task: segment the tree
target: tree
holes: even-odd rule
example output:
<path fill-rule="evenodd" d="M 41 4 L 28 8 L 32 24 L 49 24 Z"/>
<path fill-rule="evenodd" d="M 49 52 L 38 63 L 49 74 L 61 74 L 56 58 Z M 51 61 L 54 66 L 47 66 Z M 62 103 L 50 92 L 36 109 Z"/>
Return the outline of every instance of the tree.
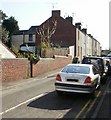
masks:
<path fill-rule="evenodd" d="M 0 10 L 0 20 L 5 20 L 7 16 L 5 13 L 4 14 L 2 10 Z"/>
<path fill-rule="evenodd" d="M 3 43 L 7 45 L 9 40 L 9 32 L 5 30 L 7 29 L 3 28 L 1 29 L 0 30 L 0 39 L 1 39 Z"/>
<path fill-rule="evenodd" d="M 53 45 L 50 40 L 51 36 L 55 33 L 57 25 L 57 20 L 54 20 L 50 21 L 52 22 L 48 21 L 45 23 L 38 29 L 37 34 L 40 35 L 40 40 L 41 42 L 39 50 L 40 50 L 40 56 L 41 54 L 44 58 L 45 57 L 46 49 L 48 49 L 52 47 Z"/>
<path fill-rule="evenodd" d="M 4 11 L 0 10 L 0 38 L 4 44 L 7 44 L 9 39 L 9 31 L 7 31 L 3 26 L 2 28 L 2 23 L 7 17 L 8 16 L 4 13 L 2 12 Z"/>
<path fill-rule="evenodd" d="M 9 37 L 11 37 L 11 35 L 15 32 L 19 30 L 18 21 L 16 21 L 14 17 L 11 16 L 10 18 L 4 20 L 2 26 L 3 24 L 4 29 L 5 27 L 8 32 L 9 30 Z"/>
<path fill-rule="evenodd" d="M 57 25 L 57 20 L 53 20 L 52 22 L 47 21 L 47 23 L 46 23 L 39 28 L 37 32 L 40 36 L 41 42 L 42 44 L 43 42 L 43 46 L 50 47 L 52 44 L 50 40 L 51 37 L 55 32 Z"/>
<path fill-rule="evenodd" d="M 7 29 L 5 30 L 9 32 L 9 36 L 8 43 L 7 42 L 8 47 L 11 47 L 11 37 L 13 33 L 19 30 L 18 21 L 16 21 L 14 17 L 11 16 L 10 18 L 6 19 L 4 19 L 2 24 L 2 28 L 3 28 Z"/>

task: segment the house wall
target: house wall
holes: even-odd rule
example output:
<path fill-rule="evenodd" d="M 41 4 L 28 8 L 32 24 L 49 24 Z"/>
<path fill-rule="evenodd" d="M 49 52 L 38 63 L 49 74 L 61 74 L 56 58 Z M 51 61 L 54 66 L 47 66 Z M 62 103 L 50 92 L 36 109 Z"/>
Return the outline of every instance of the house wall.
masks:
<path fill-rule="evenodd" d="M 78 56 L 80 61 L 82 60 L 83 55 L 82 51 L 83 52 L 82 48 L 83 50 L 83 41 L 84 43 L 83 34 L 79 29 L 76 29 L 76 56 Z"/>
<path fill-rule="evenodd" d="M 82 34 L 82 59 L 84 55 L 85 57 L 86 55 L 86 35 L 84 34 Z"/>
<path fill-rule="evenodd" d="M 92 55 L 95 56 L 96 56 L 96 50 L 97 52 L 96 48 L 97 48 L 95 39 L 93 39 L 92 42 L 92 49 L 93 47 L 92 51 Z"/>
<path fill-rule="evenodd" d="M 28 60 L 29 59 L 25 59 L 18 58 L 14 59 L 2 59 L 2 61 L 0 61 L 0 66 L 2 69 L 2 71 L 0 71 L 0 74 L 2 74 L 1 77 L 2 75 L 2 79 L 0 79 L 0 81 L 5 82 L 7 82 L 17 80 L 25 79 L 30 77 L 30 64 Z M 33 64 L 33 69 L 32 73 L 33 75 L 31 76 L 36 77 L 38 75 L 52 70 L 63 67 L 69 63 L 71 63 L 72 59 L 69 55 L 69 57 L 61 56 L 55 56 L 55 59 L 51 58 L 42 58 L 37 64 Z"/>
<path fill-rule="evenodd" d="M 52 17 L 51 17 L 45 21 L 45 22 L 40 25 L 41 28 L 44 24 L 44 27 L 48 22 L 49 24 L 52 23 L 53 20 L 57 20 L 57 24 L 55 33 L 52 35 L 50 40 L 55 46 L 66 47 L 72 46 L 75 45 L 75 39 L 76 29 L 74 25 L 68 20 L 65 19 L 60 16 L 60 11 L 59 10 L 55 11 L 52 11 Z M 40 35 L 37 34 L 37 42 L 36 42 L 38 46 L 40 43 Z"/>
<path fill-rule="evenodd" d="M 97 44 L 97 55 L 100 56 L 101 54 L 100 47 L 100 43 L 97 41 L 96 40 Z"/>
<path fill-rule="evenodd" d="M 85 42 L 86 40 L 85 45 L 85 56 L 89 55 L 88 54 L 88 47 L 89 49 L 88 42 L 89 37 L 86 33 Z M 92 46 L 91 47 L 92 49 Z"/>
<path fill-rule="evenodd" d="M 72 60 L 74 58 L 75 50 L 75 46 L 70 46 L 69 49 L 69 55 L 73 56 L 72 57 Z"/>
<path fill-rule="evenodd" d="M 13 35 L 11 38 L 11 42 L 12 46 L 17 47 L 15 48 L 19 49 L 20 45 L 23 44 L 23 35 Z"/>
<path fill-rule="evenodd" d="M 92 38 L 90 37 L 88 37 L 88 55 L 92 56 Z M 94 50 L 95 50 L 95 49 L 94 48 Z"/>
<path fill-rule="evenodd" d="M 29 35 L 14 35 L 10 38 L 13 39 L 11 41 L 12 45 L 18 49 L 19 49 L 20 45 L 26 42 L 35 42 L 36 41 L 35 38 L 36 40 L 36 35 L 34 33 L 33 37 L 33 41 L 29 41 Z"/>

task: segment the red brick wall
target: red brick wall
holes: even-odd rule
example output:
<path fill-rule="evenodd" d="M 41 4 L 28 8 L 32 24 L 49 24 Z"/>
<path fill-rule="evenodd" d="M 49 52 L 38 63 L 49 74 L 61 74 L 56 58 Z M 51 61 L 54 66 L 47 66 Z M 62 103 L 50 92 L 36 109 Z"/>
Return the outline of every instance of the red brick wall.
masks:
<path fill-rule="evenodd" d="M 26 79 L 27 78 L 29 73 L 28 74 L 29 70 L 29 67 L 28 69 L 29 65 L 29 61 L 26 59 L 3 59 L 2 62 L 2 81 L 4 82 L 13 80 Z"/>
<path fill-rule="evenodd" d="M 48 19 L 42 24 L 41 24 L 40 28 L 43 24 L 44 25 L 48 23 L 46 22 L 51 23 L 52 23 L 53 20 L 57 20 L 57 25 L 55 33 L 52 35 L 50 40 L 52 44 L 53 42 L 54 46 L 58 46 L 58 45 L 62 47 L 68 47 L 76 44 L 76 27 L 67 20 L 66 20 L 59 16 L 60 17 L 53 16 Z M 36 43 L 38 47 L 40 44 L 40 37 L 37 33 L 36 36 Z"/>
<path fill-rule="evenodd" d="M 67 57 L 63 56 L 65 57 L 56 56 L 55 59 L 51 59 L 50 57 L 50 59 L 46 58 L 45 60 L 45 58 L 40 60 L 37 64 L 33 65 L 33 76 L 38 76 L 36 75 L 41 74 L 45 72 L 53 70 L 59 68 L 61 68 L 68 64 L 72 62 L 72 61 L 71 57 Z"/>
<path fill-rule="evenodd" d="M 0 62 L 0 66 L 2 67 L 1 73 L 2 71 L 2 79 L 0 79 L 0 81 L 5 82 L 16 80 L 24 79 L 29 78 L 30 72 L 30 65 L 28 59 L 22 59 L 16 58 L 18 59 L 2 59 L 2 62 Z M 33 73 L 32 71 L 33 75 L 32 76 L 34 77 L 40 74 L 50 71 L 55 69 L 60 68 L 68 64 L 69 63 L 71 63 L 71 59 L 72 61 L 71 57 L 64 57 L 56 56 L 55 59 L 51 58 L 42 58 L 37 64 L 33 65 Z"/>

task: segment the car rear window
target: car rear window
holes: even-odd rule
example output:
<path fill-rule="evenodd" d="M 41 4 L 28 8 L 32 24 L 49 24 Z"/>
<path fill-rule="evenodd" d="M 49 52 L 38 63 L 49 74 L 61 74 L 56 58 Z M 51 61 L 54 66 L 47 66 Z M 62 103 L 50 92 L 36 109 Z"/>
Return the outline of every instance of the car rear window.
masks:
<path fill-rule="evenodd" d="M 62 72 L 73 73 L 78 73 L 85 74 L 89 74 L 90 70 L 90 68 L 86 66 L 66 66 L 62 71 Z"/>

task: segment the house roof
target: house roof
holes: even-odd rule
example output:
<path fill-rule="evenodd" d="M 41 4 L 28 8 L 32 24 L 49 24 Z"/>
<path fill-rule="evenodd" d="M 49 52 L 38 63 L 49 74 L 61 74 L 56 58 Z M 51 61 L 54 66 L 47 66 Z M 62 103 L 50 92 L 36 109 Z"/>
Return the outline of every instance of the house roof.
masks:
<path fill-rule="evenodd" d="M 36 30 L 39 26 L 32 26 L 28 29 L 30 30 L 20 30 L 14 33 L 13 35 L 22 35 L 25 34 L 23 35 L 35 34 Z"/>
<path fill-rule="evenodd" d="M 16 58 L 16 56 L 12 51 L 12 50 L 7 47 L 4 43 L 3 44 L 1 38 L 0 41 L 0 54 L 2 58 Z"/>
<path fill-rule="evenodd" d="M 53 20 L 57 20 L 57 25 L 55 33 L 52 35 L 50 39 L 54 46 L 67 47 L 74 45 L 75 43 L 76 27 L 73 25 L 71 20 L 73 19 L 68 20 L 70 19 L 66 18 L 68 19 L 64 19 L 64 18 L 60 16 L 60 11 L 52 11 L 52 16 L 49 18 L 38 27 L 41 27 L 46 24 L 46 25 L 48 24 L 52 25 L 51 24 Z M 41 41 L 38 39 L 40 39 L 38 36 L 37 41 Z M 38 43 L 39 45 L 39 42 Z"/>

